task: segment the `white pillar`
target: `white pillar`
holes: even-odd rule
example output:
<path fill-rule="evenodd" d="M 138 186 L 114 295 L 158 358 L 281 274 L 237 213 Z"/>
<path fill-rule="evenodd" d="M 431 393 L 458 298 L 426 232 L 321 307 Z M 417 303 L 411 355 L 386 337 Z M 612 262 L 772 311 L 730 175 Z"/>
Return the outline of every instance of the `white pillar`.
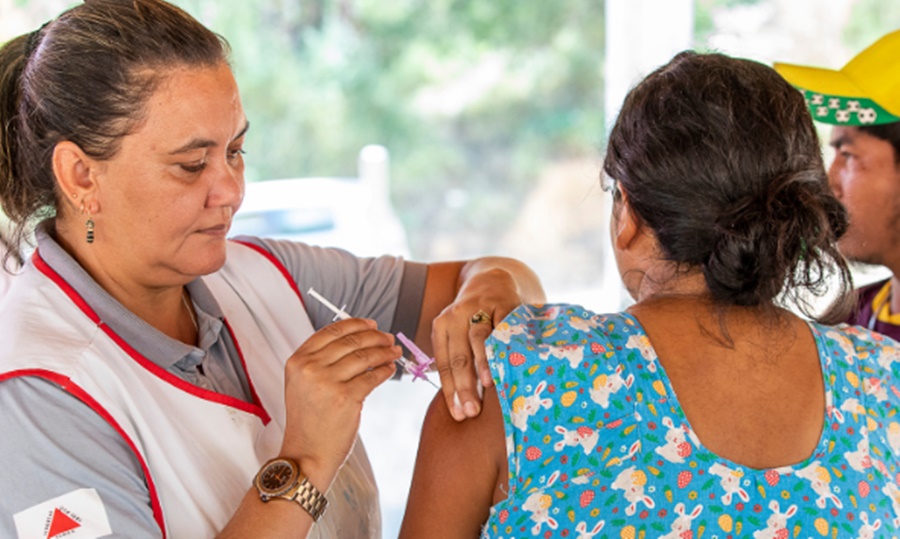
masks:
<path fill-rule="evenodd" d="M 389 174 L 389 153 L 386 147 L 379 145 L 367 145 L 360 150 L 358 157 L 358 177 L 371 192 L 371 196 L 379 203 L 389 204 L 390 197 Z"/>
<path fill-rule="evenodd" d="M 605 112 L 608 130 L 612 125 L 627 92 L 642 78 L 667 61 L 676 53 L 693 46 L 694 19 L 693 0 L 606 0 L 606 27 Z M 622 287 L 611 246 L 606 244 L 603 279 L 604 302 L 609 310 L 617 310 L 629 304 L 630 300 Z"/>
<path fill-rule="evenodd" d="M 666 62 L 676 53 L 693 46 L 694 18 L 693 0 L 606 0 L 606 58 L 605 81 L 606 91 L 605 108 L 610 126 L 628 90 L 645 75 Z"/>

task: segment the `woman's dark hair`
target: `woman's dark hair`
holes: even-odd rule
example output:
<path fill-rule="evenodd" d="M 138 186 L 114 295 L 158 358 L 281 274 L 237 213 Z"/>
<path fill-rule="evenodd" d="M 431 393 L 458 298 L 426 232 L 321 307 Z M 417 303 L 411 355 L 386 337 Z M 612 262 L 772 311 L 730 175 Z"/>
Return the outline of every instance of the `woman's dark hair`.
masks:
<path fill-rule="evenodd" d="M 756 62 L 714 54 L 683 52 L 648 76 L 629 93 L 609 137 L 603 171 L 621 186 L 635 215 L 655 232 L 665 257 L 683 268 L 701 268 L 713 299 L 719 304 L 749 306 L 766 305 L 779 298 L 796 302 L 809 315 L 809 305 L 803 291 L 824 295 L 829 277 L 836 272 L 843 293 L 852 286 L 847 262 L 837 250 L 836 240 L 848 229 L 848 214 L 830 191 L 817 135 L 801 94 L 770 68 Z"/>
<path fill-rule="evenodd" d="M 179 8 L 160 0 L 90 0 L 69 10 L 37 31 L 11 40 L 0 51 L 0 204 L 15 226 L 11 243 L 17 248 L 36 220 L 54 216 L 59 199 L 51 164 L 54 148 L 60 141 L 72 141 L 91 157 L 105 160 L 113 157 L 119 149 L 121 138 L 141 123 L 146 101 L 171 69 L 182 67 L 211 67 L 227 61 L 229 51 L 227 43 Z"/>

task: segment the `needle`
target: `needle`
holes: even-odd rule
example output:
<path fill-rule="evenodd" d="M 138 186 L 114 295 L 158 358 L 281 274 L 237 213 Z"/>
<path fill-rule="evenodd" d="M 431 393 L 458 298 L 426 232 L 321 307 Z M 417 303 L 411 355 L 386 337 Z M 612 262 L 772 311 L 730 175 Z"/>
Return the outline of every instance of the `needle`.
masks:
<path fill-rule="evenodd" d="M 405 336 L 402 332 L 398 332 L 397 337 L 410 351 L 416 360 L 416 364 L 411 366 L 407 364 L 407 371 L 411 373 L 415 378 L 419 378 L 427 381 L 437 389 L 438 387 L 425 374 L 428 368 L 435 360 L 426 354 L 410 339 Z"/>
<path fill-rule="evenodd" d="M 413 376 L 414 380 L 417 378 L 424 379 L 437 389 L 441 389 L 423 373 L 427 367 L 434 360 L 430 358 L 401 333 L 398 336 L 401 340 L 413 353 L 418 360 L 419 354 L 428 359 L 428 363 L 415 363 L 402 356 L 399 359 L 405 370 Z M 347 319 L 352 316 L 341 308 L 337 307 L 312 288 L 310 288 L 307 293 L 320 302 L 331 311 L 335 313 L 335 319 Z"/>

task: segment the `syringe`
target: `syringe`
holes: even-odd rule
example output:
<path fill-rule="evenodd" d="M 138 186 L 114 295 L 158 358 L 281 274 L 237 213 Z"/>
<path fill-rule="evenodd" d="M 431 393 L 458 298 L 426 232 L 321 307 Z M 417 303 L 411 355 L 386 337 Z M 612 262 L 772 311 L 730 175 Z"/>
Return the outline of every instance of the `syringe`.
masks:
<path fill-rule="evenodd" d="M 331 311 L 335 313 L 335 320 L 339 319 L 343 320 L 353 317 L 342 308 L 339 308 L 324 297 L 312 288 L 310 288 L 307 293 L 320 302 Z M 415 363 L 402 356 L 398 360 L 405 370 L 412 375 L 414 379 L 419 378 L 425 380 L 437 389 L 441 389 L 436 384 L 427 377 L 417 363 Z M 408 345 L 408 339 L 403 338 L 403 342 Z"/>

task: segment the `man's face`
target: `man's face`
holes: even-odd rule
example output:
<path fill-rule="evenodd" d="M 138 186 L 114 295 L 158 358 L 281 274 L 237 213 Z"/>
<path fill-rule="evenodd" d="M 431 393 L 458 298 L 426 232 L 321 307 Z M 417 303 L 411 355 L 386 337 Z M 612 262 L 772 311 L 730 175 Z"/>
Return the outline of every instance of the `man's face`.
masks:
<path fill-rule="evenodd" d="M 888 266 L 894 273 L 900 272 L 900 172 L 892 145 L 888 142 L 852 127 L 837 126 L 832 129 L 830 144 L 835 150 L 835 157 L 828 171 L 830 185 L 836 196 L 846 207 L 850 217 L 850 227 L 838 244 L 845 256 L 854 261 Z"/>

